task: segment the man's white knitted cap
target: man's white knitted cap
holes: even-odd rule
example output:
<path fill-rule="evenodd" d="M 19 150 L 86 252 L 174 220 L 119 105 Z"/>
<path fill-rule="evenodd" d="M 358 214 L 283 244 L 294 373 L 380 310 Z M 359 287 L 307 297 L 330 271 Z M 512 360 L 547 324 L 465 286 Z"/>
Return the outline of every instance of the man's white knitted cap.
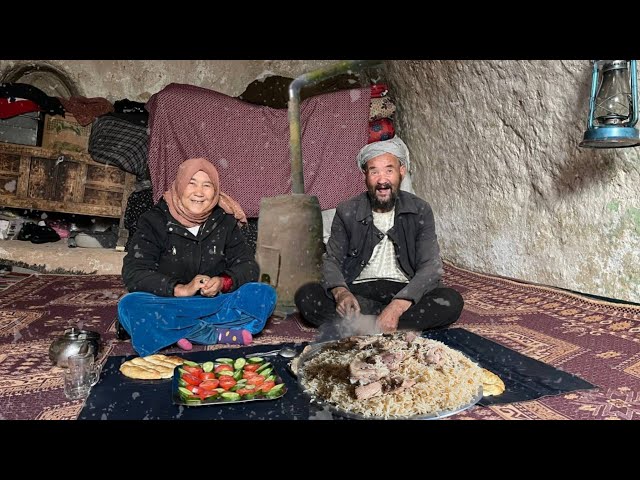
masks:
<path fill-rule="evenodd" d="M 357 155 L 357 164 L 362 171 L 369 160 L 385 153 L 389 153 L 397 157 L 401 164 L 405 166 L 408 172 L 410 168 L 409 152 L 407 147 L 400 137 L 396 136 L 392 139 L 383 141 L 373 142 L 363 147 Z"/>

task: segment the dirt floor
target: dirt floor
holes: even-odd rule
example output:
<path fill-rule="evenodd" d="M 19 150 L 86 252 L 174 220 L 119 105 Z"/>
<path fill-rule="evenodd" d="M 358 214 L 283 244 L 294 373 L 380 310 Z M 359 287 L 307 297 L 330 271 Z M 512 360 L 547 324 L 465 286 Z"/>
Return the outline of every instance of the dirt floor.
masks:
<path fill-rule="evenodd" d="M 100 274 L 121 274 L 122 261 L 127 252 L 118 252 L 114 249 L 90 248 L 69 248 L 65 239 L 56 242 L 40 244 L 34 244 L 28 241 L 10 240 L 0 241 L 0 259 L 21 262 L 30 265 L 44 265 L 47 271 L 58 269 Z"/>

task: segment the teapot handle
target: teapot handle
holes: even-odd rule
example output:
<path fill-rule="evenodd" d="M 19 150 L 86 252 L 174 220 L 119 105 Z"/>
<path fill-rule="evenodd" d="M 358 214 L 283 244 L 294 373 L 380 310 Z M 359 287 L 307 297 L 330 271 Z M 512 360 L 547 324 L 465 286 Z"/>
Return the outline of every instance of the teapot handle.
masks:
<path fill-rule="evenodd" d="M 82 354 L 89 353 L 95 355 L 95 349 L 93 344 L 87 340 L 83 341 L 79 349 L 78 353 Z"/>

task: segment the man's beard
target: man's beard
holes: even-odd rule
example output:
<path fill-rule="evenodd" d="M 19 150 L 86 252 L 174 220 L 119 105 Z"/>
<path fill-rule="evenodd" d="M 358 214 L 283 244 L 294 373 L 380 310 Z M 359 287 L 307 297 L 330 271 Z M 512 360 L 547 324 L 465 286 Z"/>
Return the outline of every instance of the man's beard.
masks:
<path fill-rule="evenodd" d="M 371 206 L 374 211 L 389 212 L 395 207 L 395 203 L 398 196 L 398 191 L 393 185 L 389 184 L 384 184 L 390 187 L 391 193 L 388 200 L 382 201 L 377 198 L 376 193 L 378 184 L 369 188 L 367 193 L 371 203 Z"/>

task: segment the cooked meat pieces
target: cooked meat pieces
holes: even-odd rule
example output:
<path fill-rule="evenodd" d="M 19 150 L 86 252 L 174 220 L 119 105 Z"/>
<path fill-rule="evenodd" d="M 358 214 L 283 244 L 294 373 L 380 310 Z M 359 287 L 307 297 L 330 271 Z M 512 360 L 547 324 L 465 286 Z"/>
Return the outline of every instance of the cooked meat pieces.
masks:
<path fill-rule="evenodd" d="M 382 394 L 382 382 L 374 382 L 367 385 L 362 385 L 355 388 L 355 394 L 357 399 L 363 400 L 377 396 Z"/>
<path fill-rule="evenodd" d="M 376 381 L 389 374 L 389 369 L 384 364 L 380 366 L 377 362 L 373 363 L 368 363 L 360 359 L 356 359 L 349 364 L 350 379 L 351 383 L 358 383 L 361 385 L 365 385 Z"/>

